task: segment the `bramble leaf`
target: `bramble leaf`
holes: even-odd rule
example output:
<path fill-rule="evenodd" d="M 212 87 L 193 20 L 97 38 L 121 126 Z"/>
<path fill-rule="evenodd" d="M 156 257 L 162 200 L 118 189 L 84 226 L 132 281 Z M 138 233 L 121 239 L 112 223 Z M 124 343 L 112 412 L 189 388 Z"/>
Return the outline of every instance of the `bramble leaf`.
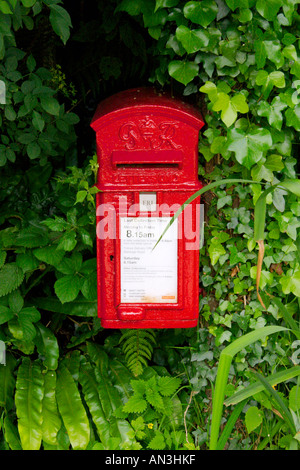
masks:
<path fill-rule="evenodd" d="M 24 274 L 22 270 L 14 263 L 7 263 L 1 268 L 0 273 L 0 297 L 5 295 L 11 292 L 22 284 L 24 278 Z"/>

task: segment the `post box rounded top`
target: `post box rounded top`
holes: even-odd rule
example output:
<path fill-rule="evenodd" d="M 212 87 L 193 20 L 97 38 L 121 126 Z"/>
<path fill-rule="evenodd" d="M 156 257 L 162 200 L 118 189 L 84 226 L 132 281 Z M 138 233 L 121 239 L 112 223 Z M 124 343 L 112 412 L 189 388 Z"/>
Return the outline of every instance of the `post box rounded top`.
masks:
<path fill-rule="evenodd" d="M 171 118 L 172 117 L 183 121 L 200 130 L 204 124 L 201 114 L 195 107 L 177 98 L 174 98 L 169 94 L 165 92 L 161 93 L 150 87 L 141 87 L 120 92 L 109 97 L 100 102 L 91 123 L 91 127 L 97 132 L 102 127 L 109 124 L 116 119 L 126 116 L 130 116 L 135 112 L 163 114 Z"/>

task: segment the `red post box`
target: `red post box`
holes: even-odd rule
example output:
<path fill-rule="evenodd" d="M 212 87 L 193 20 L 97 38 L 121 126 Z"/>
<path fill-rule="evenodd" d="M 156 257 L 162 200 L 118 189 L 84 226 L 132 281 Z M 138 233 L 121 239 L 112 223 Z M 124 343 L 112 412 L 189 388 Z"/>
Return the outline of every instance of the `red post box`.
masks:
<path fill-rule="evenodd" d="M 164 94 L 158 94 L 151 88 L 141 88 L 118 93 L 100 103 L 91 124 L 96 133 L 99 172 L 97 185 L 100 191 L 97 195 L 97 243 L 98 311 L 102 326 L 106 328 L 179 328 L 196 326 L 199 312 L 199 262 L 200 198 L 195 199 L 181 214 L 169 228 L 158 244 L 156 243 L 173 215 L 184 202 L 201 187 L 198 177 L 198 143 L 199 131 L 204 123 L 198 111 L 188 104 Z"/>

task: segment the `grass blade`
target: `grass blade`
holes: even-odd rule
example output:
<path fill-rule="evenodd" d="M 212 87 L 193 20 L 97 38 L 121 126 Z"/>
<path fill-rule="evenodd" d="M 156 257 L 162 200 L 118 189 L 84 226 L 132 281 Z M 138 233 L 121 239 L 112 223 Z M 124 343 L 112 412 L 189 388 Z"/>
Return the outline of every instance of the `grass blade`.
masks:
<path fill-rule="evenodd" d="M 255 372 L 254 374 L 262 383 L 264 387 L 273 397 L 277 403 L 280 408 L 281 414 L 285 417 L 285 421 L 288 426 L 289 426 L 291 431 L 294 434 L 292 435 L 296 434 L 296 430 L 292 416 L 290 412 L 284 403 L 280 396 L 272 387 L 268 382 L 265 377 L 262 376 L 262 375 Z"/>
<path fill-rule="evenodd" d="M 254 395 L 258 393 L 264 389 L 264 387 L 261 382 L 258 381 L 248 386 L 244 389 L 237 392 L 233 395 L 225 400 L 224 405 L 228 406 L 237 404 L 244 400 L 254 396 Z M 289 380 L 300 375 L 300 366 L 294 366 L 289 369 L 278 372 L 269 376 L 266 379 L 270 386 L 272 387 L 281 383 Z"/>

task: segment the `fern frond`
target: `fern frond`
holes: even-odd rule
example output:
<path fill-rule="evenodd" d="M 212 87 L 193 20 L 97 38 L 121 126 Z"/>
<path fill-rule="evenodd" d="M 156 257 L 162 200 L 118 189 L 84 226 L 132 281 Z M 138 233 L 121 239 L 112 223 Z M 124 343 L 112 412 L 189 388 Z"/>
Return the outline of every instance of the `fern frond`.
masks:
<path fill-rule="evenodd" d="M 151 330 L 144 330 L 134 329 L 132 330 L 128 330 L 122 331 L 122 335 L 120 339 L 120 344 L 122 344 L 122 349 L 125 356 L 126 363 L 128 367 L 135 376 L 141 375 L 143 371 L 144 366 L 147 366 L 147 361 L 151 360 L 153 352 L 153 347 L 156 341 L 155 337 L 155 333 Z"/>

